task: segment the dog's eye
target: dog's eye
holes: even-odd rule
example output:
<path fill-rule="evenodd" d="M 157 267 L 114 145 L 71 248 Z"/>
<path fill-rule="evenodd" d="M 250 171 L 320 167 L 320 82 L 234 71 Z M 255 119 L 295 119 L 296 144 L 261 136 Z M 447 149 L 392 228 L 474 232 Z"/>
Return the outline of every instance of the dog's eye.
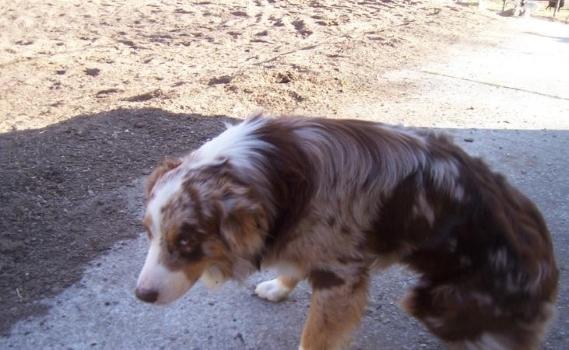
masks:
<path fill-rule="evenodd" d="M 190 243 L 190 240 L 186 238 L 180 238 L 178 241 L 179 246 L 184 247 L 188 247 Z"/>

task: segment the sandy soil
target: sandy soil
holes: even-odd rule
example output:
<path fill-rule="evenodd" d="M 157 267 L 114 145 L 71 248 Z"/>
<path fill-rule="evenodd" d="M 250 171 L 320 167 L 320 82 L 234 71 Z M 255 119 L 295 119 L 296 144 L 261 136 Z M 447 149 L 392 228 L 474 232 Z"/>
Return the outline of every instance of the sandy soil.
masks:
<path fill-rule="evenodd" d="M 221 130 L 222 121 L 243 116 L 260 107 L 273 113 L 302 113 L 335 117 L 376 118 L 373 110 L 384 112 L 379 119 L 388 122 L 413 122 L 412 117 L 392 113 L 381 101 L 404 99 L 411 86 L 407 80 L 389 81 L 382 76 L 391 69 L 417 65 L 444 52 L 447 46 L 458 41 L 477 45 L 476 31 L 500 25 L 495 18 L 445 0 L 406 1 L 402 0 L 366 1 L 235 1 L 8 1 L 0 1 L 0 215 L 0 310 L 0 332 L 4 333 L 17 320 L 46 309 L 36 300 L 56 294 L 79 279 L 85 263 L 109 248 L 115 241 L 134 237 L 140 230 L 139 222 L 125 211 L 128 199 L 123 197 L 124 187 L 132 187 L 164 154 L 176 154 L 191 149 Z"/>
<path fill-rule="evenodd" d="M 0 132 L 42 127 L 71 118 L 79 114 L 106 111 L 117 108 L 159 107 L 169 111 L 186 113 L 244 115 L 259 107 L 275 112 L 346 115 L 344 105 L 363 104 L 381 97 L 393 97 L 393 92 L 378 79 L 378 74 L 389 69 L 421 61 L 426 55 L 439 52 L 460 37 L 469 37 L 480 26 L 489 26 L 494 22 L 485 16 L 476 15 L 472 7 L 456 5 L 449 1 L 388 0 L 378 1 L 293 0 L 289 1 L 258 0 L 254 1 L 114 1 L 94 0 L 93 1 L 1 1 L 0 24 L 0 109 L 3 113 Z"/>

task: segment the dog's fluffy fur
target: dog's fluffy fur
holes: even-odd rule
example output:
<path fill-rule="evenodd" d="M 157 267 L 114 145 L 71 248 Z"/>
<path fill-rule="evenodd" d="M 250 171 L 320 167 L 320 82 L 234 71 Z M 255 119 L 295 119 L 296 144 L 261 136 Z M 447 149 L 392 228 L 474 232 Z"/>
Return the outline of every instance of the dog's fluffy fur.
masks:
<path fill-rule="evenodd" d="M 301 340 L 301 349 L 337 349 L 345 345 L 351 332 L 358 324 L 366 304 L 369 275 L 374 269 L 401 262 L 419 274 L 419 282 L 403 301 L 403 307 L 452 348 L 471 349 L 536 349 L 553 312 L 558 280 L 558 272 L 547 227 L 537 208 L 501 176 L 493 172 L 480 160 L 469 156 L 444 136 L 370 122 L 293 117 L 272 118 L 257 116 L 232 127 L 184 158 L 165 161 L 147 180 L 147 209 L 144 221 L 150 238 L 150 249 L 138 282 L 137 295 L 148 302 L 167 303 L 181 296 L 201 277 L 210 284 L 217 284 L 229 278 L 241 279 L 261 266 L 276 266 L 282 272 L 279 278 L 259 284 L 255 292 L 260 296 L 274 301 L 284 299 L 301 279 L 308 278 L 313 290 L 312 302 Z"/>

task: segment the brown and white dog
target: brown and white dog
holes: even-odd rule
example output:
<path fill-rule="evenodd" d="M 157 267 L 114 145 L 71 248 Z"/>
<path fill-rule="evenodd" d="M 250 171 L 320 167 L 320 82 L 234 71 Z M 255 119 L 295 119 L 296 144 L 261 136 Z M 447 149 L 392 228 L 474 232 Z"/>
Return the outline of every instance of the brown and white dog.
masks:
<path fill-rule="evenodd" d="M 149 303 L 168 303 L 180 297 L 200 278 L 212 286 L 230 278 L 242 279 L 261 266 L 274 266 L 280 270 L 279 278 L 258 284 L 256 294 L 274 302 L 286 298 L 298 282 L 307 277 L 313 289 L 312 302 L 301 340 L 300 349 L 338 349 L 348 344 L 350 334 L 360 321 L 367 300 L 369 273 L 394 263 L 403 263 L 419 274 L 419 282 L 403 302 L 403 307 L 452 348 L 471 349 L 536 349 L 553 314 L 558 280 L 558 272 L 547 227 L 537 208 L 501 176 L 491 171 L 480 159 L 472 158 L 444 136 L 364 121 L 286 117 L 275 119 L 257 116 L 232 127 L 182 159 L 168 160 L 158 167 L 149 178 L 146 186 L 147 206 L 144 222 L 150 241 L 150 248 L 136 288 L 137 297 Z"/>

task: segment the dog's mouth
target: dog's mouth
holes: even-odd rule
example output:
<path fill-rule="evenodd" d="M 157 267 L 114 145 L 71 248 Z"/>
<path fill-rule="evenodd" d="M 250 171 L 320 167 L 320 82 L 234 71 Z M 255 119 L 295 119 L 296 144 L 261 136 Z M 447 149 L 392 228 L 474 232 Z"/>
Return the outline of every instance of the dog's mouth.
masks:
<path fill-rule="evenodd" d="M 146 289 L 142 287 L 136 287 L 135 292 L 136 297 L 140 300 L 146 303 L 158 305 L 166 305 L 171 303 L 177 300 L 186 293 L 185 292 L 179 293 L 173 293 L 168 290 L 164 290 L 160 291 L 152 289 Z"/>
<path fill-rule="evenodd" d="M 180 298 L 195 284 L 196 280 L 188 279 L 186 274 L 181 272 L 163 271 L 154 271 L 148 272 L 143 269 L 134 292 L 138 299 L 144 302 L 154 304 L 168 304 Z M 218 267 L 213 265 L 203 271 L 201 275 L 200 279 L 207 288 L 214 289 L 222 285 L 225 281 L 226 277 Z"/>
<path fill-rule="evenodd" d="M 171 271 L 159 265 L 152 268 L 143 268 L 139 278 L 135 292 L 137 298 L 147 303 L 158 304 L 168 304 L 180 298 L 192 287 L 195 282 L 189 279 L 183 271 Z"/>
<path fill-rule="evenodd" d="M 195 266 L 191 266 L 185 269 L 172 269 L 164 265 L 159 257 L 160 255 L 160 248 L 158 244 L 151 244 L 143 267 L 138 279 L 135 294 L 137 298 L 144 302 L 156 304 L 168 304 L 178 299 L 188 291 L 199 277 L 201 273 L 199 264 Z"/>

